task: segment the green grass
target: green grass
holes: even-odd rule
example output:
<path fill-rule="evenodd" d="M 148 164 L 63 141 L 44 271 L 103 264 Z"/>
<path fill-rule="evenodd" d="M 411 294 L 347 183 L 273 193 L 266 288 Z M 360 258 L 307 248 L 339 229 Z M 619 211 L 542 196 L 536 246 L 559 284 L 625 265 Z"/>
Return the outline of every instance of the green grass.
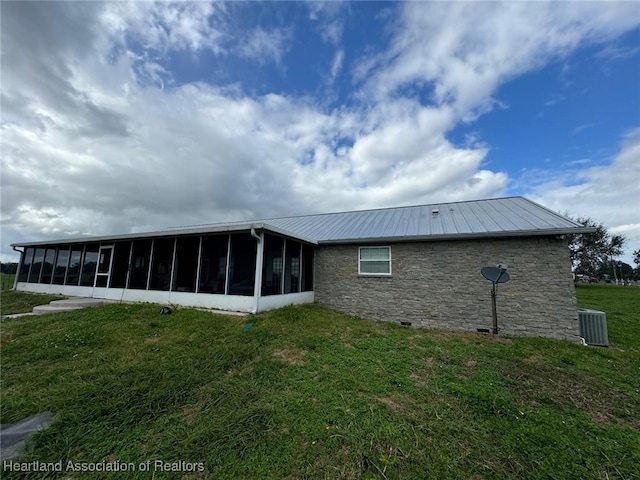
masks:
<path fill-rule="evenodd" d="M 8 274 L 0 273 L 0 291 L 3 291 L 12 289 L 14 284 L 15 274 Z"/>
<path fill-rule="evenodd" d="M 287 308 L 246 318 L 227 317 L 181 308 L 169 316 L 160 316 L 156 305 L 110 305 L 94 309 L 4 321 L 1 332 L 1 421 L 6 424 L 47 409 L 57 414 L 52 426 L 35 437 L 32 451 L 21 460 L 48 462 L 151 462 L 151 471 L 113 474 L 72 472 L 24 474 L 4 471 L 1 478 L 192 478 L 249 479 L 348 478 L 391 479 L 490 478 L 632 479 L 640 473 L 640 400 L 639 289 L 597 286 L 577 289 L 581 305 L 608 311 L 611 348 L 588 347 L 546 339 L 506 338 L 411 329 L 344 316 L 314 305 Z M 203 473 L 154 472 L 154 461 L 203 463 Z"/>
<path fill-rule="evenodd" d="M 27 292 L 5 291 L 0 292 L 0 314 L 3 315 L 18 313 L 24 313 L 31 312 L 35 306 L 48 304 L 51 301 L 66 298 L 58 295 L 37 294 Z"/>

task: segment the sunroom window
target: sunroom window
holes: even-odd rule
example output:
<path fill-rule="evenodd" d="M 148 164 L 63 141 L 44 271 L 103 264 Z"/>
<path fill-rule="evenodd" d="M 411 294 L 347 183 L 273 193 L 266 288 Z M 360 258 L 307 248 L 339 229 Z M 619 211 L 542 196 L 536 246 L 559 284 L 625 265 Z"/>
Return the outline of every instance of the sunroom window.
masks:
<path fill-rule="evenodd" d="M 359 247 L 359 274 L 366 275 L 391 275 L 391 254 L 390 247 L 386 246 L 378 246 L 374 247 Z"/>

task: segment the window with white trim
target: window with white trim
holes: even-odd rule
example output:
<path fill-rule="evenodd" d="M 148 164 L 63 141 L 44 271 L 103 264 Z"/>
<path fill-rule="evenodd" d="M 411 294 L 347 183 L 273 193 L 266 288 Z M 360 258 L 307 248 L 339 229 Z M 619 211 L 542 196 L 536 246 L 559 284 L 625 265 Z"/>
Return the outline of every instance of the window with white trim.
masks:
<path fill-rule="evenodd" d="M 377 246 L 373 247 L 359 247 L 359 268 L 358 273 L 364 275 L 391 275 L 391 250 L 389 246 Z"/>

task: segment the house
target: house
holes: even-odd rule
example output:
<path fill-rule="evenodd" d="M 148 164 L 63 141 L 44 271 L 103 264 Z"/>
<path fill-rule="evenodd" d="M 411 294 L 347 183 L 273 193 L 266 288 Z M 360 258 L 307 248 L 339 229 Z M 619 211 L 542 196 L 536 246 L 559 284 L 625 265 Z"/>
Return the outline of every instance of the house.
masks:
<path fill-rule="evenodd" d="M 507 263 L 511 280 L 498 287 L 499 332 L 511 335 L 540 336 L 579 341 L 577 307 L 566 235 L 592 231 L 521 196 L 485 200 L 289 217 L 245 222 L 232 222 L 154 232 L 14 244 L 13 248 L 22 247 L 15 289 L 23 291 L 93 297 L 127 301 L 142 301 L 257 313 L 286 305 L 316 302 L 333 309 L 366 318 L 428 328 L 471 331 L 486 330 L 492 325 L 491 284 L 480 275 L 481 267 Z"/>

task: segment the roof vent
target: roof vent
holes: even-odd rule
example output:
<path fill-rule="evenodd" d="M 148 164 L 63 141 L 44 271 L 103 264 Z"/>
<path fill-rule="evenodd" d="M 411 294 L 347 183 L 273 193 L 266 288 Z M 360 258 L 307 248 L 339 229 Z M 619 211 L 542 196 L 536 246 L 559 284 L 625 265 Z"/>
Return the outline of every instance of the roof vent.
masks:
<path fill-rule="evenodd" d="M 432 211 L 432 215 L 434 216 L 438 216 L 440 212 L 439 209 L 433 209 Z"/>

